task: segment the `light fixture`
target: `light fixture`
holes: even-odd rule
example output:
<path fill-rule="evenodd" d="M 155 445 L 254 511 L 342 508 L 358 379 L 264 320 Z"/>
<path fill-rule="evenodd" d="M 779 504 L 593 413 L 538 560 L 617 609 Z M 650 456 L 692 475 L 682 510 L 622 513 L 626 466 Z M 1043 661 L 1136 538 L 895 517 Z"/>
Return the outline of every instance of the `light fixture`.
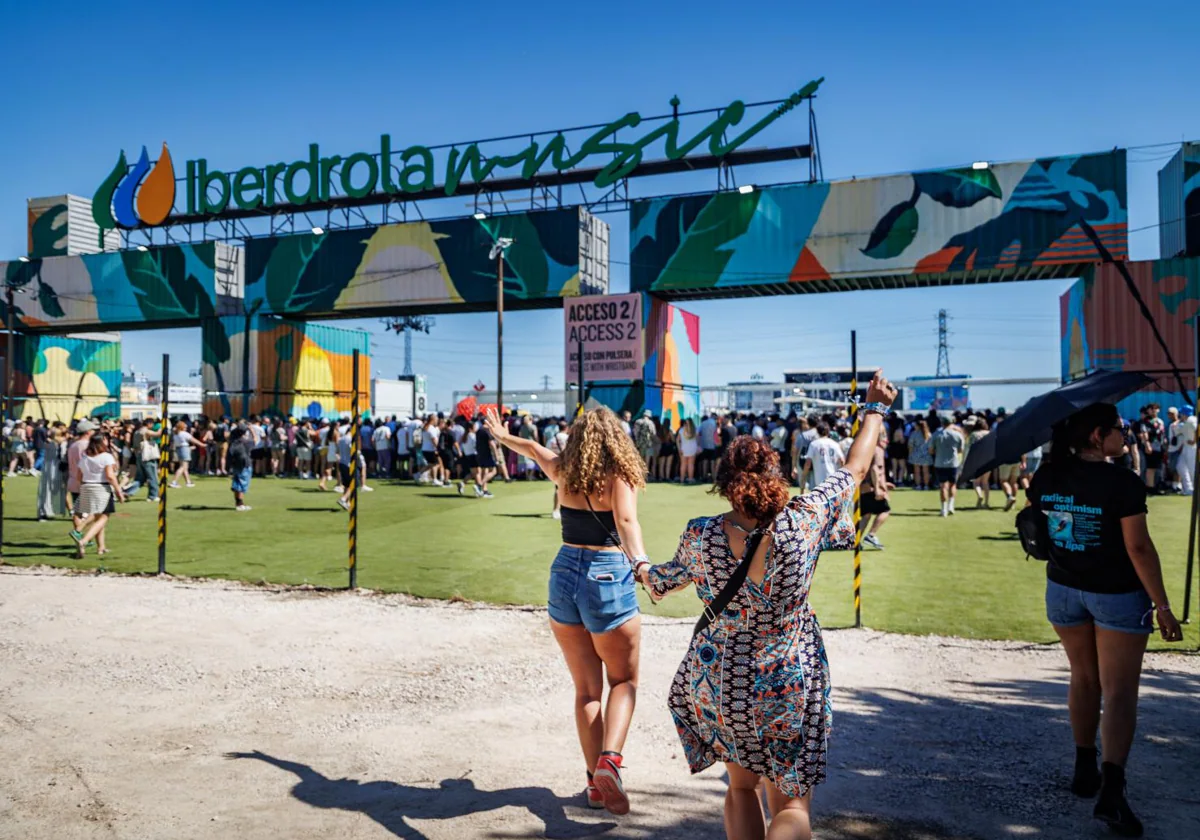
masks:
<path fill-rule="evenodd" d="M 738 187 L 738 192 L 743 195 L 748 194 L 753 192 L 757 188 L 752 184 L 746 184 Z"/>
<path fill-rule="evenodd" d="M 140 252 L 148 252 L 149 248 L 145 245 L 139 245 L 135 248 Z"/>
<path fill-rule="evenodd" d="M 487 214 L 483 212 L 477 212 L 472 215 L 475 220 L 483 220 L 487 218 Z"/>
<path fill-rule="evenodd" d="M 26 263 L 30 262 L 30 258 L 27 256 L 22 256 L 18 257 L 18 262 Z"/>
<path fill-rule="evenodd" d="M 311 230 L 312 234 L 317 235 L 321 235 L 325 232 L 323 228 L 319 226 L 314 226 Z"/>
<path fill-rule="evenodd" d="M 972 163 L 972 170 L 983 170 L 990 169 L 990 162 L 986 161 L 976 161 Z"/>
<path fill-rule="evenodd" d="M 531 394 L 530 397 L 531 400 L 537 400 L 537 395 L 535 394 Z"/>

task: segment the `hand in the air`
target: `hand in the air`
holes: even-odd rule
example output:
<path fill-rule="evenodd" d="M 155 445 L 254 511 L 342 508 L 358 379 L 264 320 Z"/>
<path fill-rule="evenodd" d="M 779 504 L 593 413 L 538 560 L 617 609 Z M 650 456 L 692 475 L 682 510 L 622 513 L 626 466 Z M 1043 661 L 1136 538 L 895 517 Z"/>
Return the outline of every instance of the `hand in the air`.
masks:
<path fill-rule="evenodd" d="M 881 403 L 886 406 L 891 406 L 896 398 L 898 393 L 897 389 L 883 374 L 881 369 L 876 371 L 867 389 L 866 398 L 866 403 Z"/>
<path fill-rule="evenodd" d="M 507 427 L 502 423 L 497 414 L 495 409 L 489 408 L 484 411 L 483 419 L 486 427 L 493 438 L 498 442 L 503 442 L 509 435 Z"/>

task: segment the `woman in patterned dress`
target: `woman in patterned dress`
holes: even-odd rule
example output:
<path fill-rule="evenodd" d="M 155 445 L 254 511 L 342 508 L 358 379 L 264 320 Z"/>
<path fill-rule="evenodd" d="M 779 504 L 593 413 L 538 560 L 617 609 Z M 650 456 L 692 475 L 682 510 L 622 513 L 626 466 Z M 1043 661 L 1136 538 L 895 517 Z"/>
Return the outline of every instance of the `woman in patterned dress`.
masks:
<path fill-rule="evenodd" d="M 638 564 L 638 576 L 657 598 L 693 583 L 706 608 L 716 597 L 740 562 L 749 535 L 761 529 L 763 538 L 750 562 L 747 579 L 726 610 L 694 638 L 671 686 L 669 706 L 693 774 L 719 761 L 725 762 L 730 782 L 725 801 L 725 825 L 728 838 L 811 838 L 810 817 L 811 789 L 826 777 L 826 749 L 831 720 L 829 669 L 820 630 L 807 596 L 821 549 L 853 545 L 853 495 L 869 469 L 885 416 L 897 391 L 878 371 L 868 388 L 862 426 L 844 466 L 813 491 L 789 500 L 789 488 L 780 471 L 777 455 L 765 442 L 742 436 L 721 455 L 714 490 L 731 502 L 732 511 L 690 521 L 673 561 L 657 566 Z M 769 833 L 756 788 L 764 780 L 772 818 Z"/>

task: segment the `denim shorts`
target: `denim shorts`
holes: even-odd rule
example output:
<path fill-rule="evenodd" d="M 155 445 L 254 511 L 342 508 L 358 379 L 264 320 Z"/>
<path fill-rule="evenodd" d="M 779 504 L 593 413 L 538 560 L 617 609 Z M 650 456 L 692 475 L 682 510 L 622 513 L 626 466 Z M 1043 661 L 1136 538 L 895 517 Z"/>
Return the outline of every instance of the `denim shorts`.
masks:
<path fill-rule="evenodd" d="M 599 634 L 615 629 L 639 613 L 633 573 L 628 561 L 620 550 L 597 551 L 567 546 L 562 546 L 552 565 L 549 582 L 548 608 L 550 617 L 559 624 L 582 625 L 591 633 Z"/>
<path fill-rule="evenodd" d="M 1135 634 L 1149 634 L 1153 632 L 1151 617 L 1153 607 L 1149 596 L 1142 590 L 1118 594 L 1093 593 L 1073 588 L 1048 580 L 1045 598 L 1047 614 L 1050 624 L 1066 627 L 1078 626 L 1090 623 L 1107 630 Z"/>

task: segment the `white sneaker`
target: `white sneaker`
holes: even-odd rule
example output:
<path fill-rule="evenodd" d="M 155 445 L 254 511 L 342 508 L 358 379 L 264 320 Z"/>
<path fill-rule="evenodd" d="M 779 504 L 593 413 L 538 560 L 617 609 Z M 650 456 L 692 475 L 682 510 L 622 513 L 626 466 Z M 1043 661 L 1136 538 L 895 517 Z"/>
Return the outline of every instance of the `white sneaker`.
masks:
<path fill-rule="evenodd" d="M 193 482 L 189 482 L 185 485 L 188 488 L 193 488 L 197 486 Z"/>
<path fill-rule="evenodd" d="M 368 486 L 363 485 L 360 489 L 364 492 L 373 492 L 374 488 L 369 486 Z"/>
<path fill-rule="evenodd" d="M 339 485 L 334 488 L 334 492 L 340 493 L 344 492 L 345 488 L 339 484 Z"/>
<path fill-rule="evenodd" d="M 345 510 L 348 511 L 350 510 L 350 505 L 348 501 L 344 499 L 340 498 L 337 500 L 337 504 Z"/>
<path fill-rule="evenodd" d="M 868 534 L 863 537 L 863 542 L 879 550 L 883 550 L 884 548 L 883 544 L 878 539 L 878 538 L 871 534 Z"/>
<path fill-rule="evenodd" d="M 168 484 L 168 488 L 173 489 L 177 489 L 181 486 L 176 482 L 172 482 Z"/>
<path fill-rule="evenodd" d="M 31 469 L 28 473 L 32 476 L 40 476 L 41 472 L 39 470 L 35 469 Z"/>
<path fill-rule="evenodd" d="M 253 510 L 250 506 L 244 504 L 236 507 L 236 511 L 241 512 L 245 512 Z"/>
<path fill-rule="evenodd" d="M 561 520 L 561 511 L 557 509 L 552 512 L 552 518 L 555 520 Z"/>
<path fill-rule="evenodd" d="M 476 484 L 474 486 L 474 492 L 476 497 L 479 498 L 483 497 L 484 493 L 483 489 L 480 485 Z"/>
<path fill-rule="evenodd" d="M 460 480 L 457 484 L 457 491 L 460 496 L 465 495 L 465 483 Z"/>

